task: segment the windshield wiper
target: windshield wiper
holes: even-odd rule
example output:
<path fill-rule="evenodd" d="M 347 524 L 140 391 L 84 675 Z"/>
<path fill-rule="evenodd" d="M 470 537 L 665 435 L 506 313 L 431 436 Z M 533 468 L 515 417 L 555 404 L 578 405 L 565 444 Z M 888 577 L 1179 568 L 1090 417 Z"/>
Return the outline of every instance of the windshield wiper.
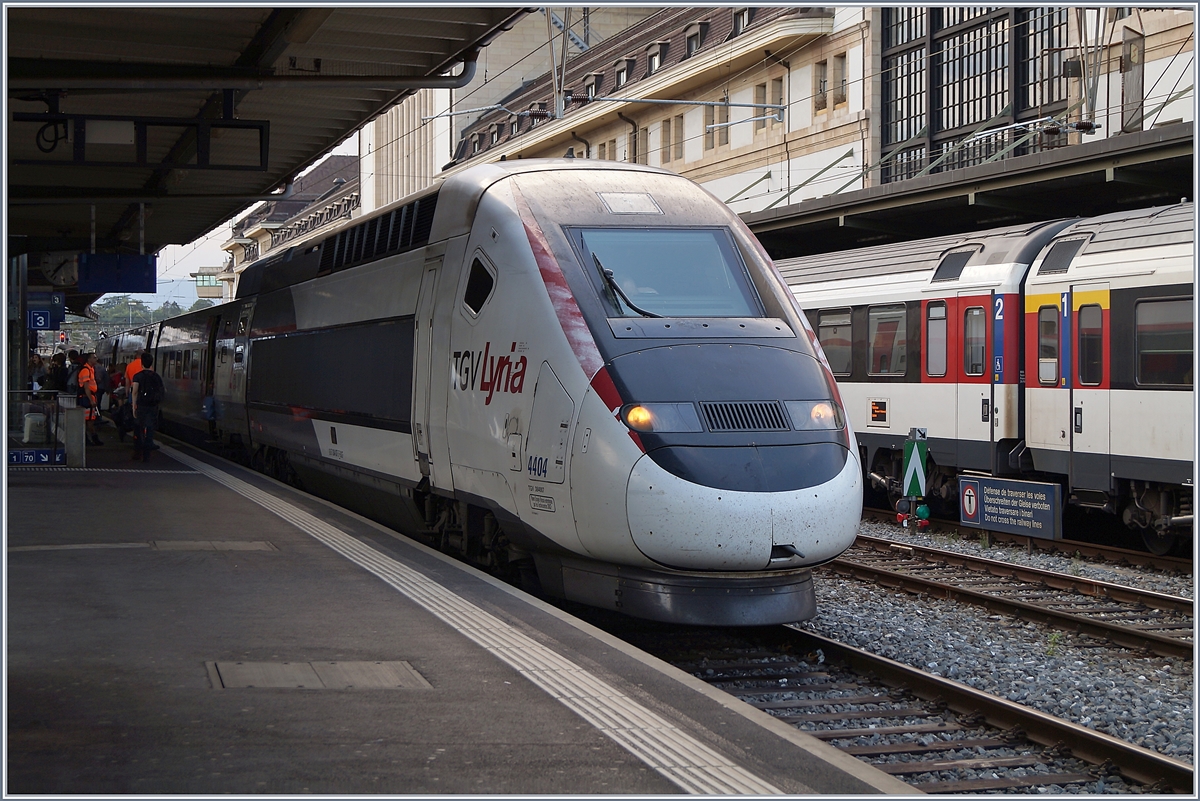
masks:
<path fill-rule="evenodd" d="M 593 258 L 596 266 L 609 291 L 620 297 L 630 309 L 644 317 L 651 318 L 661 318 L 662 315 L 647 311 L 634 304 L 623 291 L 616 281 L 612 271 L 604 268 L 597 254 L 593 253 Z M 619 314 L 621 310 L 619 301 L 612 297 Z"/>

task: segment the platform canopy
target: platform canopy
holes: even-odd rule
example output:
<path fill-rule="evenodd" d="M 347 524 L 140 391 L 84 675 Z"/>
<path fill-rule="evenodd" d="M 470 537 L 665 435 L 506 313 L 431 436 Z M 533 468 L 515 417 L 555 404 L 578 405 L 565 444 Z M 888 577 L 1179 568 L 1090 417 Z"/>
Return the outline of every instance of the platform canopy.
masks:
<path fill-rule="evenodd" d="M 138 6 L 7 6 L 8 131 L 8 256 L 27 254 L 30 284 L 49 283 L 68 292 L 68 307 L 76 311 L 90 301 L 54 271 L 66 254 L 90 251 L 94 234 L 96 252 L 153 253 L 165 245 L 191 242 L 270 193 L 285 191 L 288 181 L 385 109 L 425 86 L 456 87 L 471 79 L 478 51 L 528 11 L 512 7 L 335 5 L 325 8 Z"/>

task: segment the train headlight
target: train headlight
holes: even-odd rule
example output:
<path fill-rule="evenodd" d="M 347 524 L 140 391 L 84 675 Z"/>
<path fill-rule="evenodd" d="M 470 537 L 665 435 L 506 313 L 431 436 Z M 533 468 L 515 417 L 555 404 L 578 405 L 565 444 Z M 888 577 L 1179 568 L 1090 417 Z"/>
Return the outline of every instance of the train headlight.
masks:
<path fill-rule="evenodd" d="M 692 403 L 646 403 L 625 405 L 621 411 L 621 418 L 628 427 L 635 431 L 660 433 L 703 432 L 698 414 Z"/>
<path fill-rule="evenodd" d="M 812 401 L 788 401 L 784 403 L 791 417 L 793 425 L 796 430 L 841 430 L 844 426 L 844 417 L 842 411 L 836 403 L 831 400 L 816 400 Z"/>

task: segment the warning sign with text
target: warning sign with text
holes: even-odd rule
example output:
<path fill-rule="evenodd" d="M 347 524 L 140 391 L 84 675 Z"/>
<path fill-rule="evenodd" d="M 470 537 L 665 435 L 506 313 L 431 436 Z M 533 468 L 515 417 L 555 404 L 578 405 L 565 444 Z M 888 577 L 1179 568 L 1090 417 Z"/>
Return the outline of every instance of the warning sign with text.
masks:
<path fill-rule="evenodd" d="M 960 524 L 995 531 L 1049 539 L 1061 539 L 1061 487 L 1056 484 L 974 476 L 959 478 Z"/>

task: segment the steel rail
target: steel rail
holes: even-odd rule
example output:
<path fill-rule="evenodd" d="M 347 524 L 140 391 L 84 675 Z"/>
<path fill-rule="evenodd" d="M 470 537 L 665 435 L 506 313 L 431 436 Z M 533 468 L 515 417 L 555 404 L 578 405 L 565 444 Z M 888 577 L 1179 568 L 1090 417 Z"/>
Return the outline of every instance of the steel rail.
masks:
<path fill-rule="evenodd" d="M 1193 574 L 1193 560 L 1189 558 L 1165 556 L 1156 556 L 1147 552 L 1068 539 L 1058 540 L 959 526 L 953 520 L 934 520 L 937 524 L 952 527 L 954 531 L 961 535 L 985 537 L 994 542 L 1003 542 L 1024 545 L 1031 554 L 1035 550 L 1066 555 L 1101 559 L 1114 564 L 1125 564 L 1151 568 L 1177 574 L 1189 575 Z M 864 507 L 863 517 L 895 525 L 896 513 L 888 509 Z"/>
<path fill-rule="evenodd" d="M 921 556 L 929 561 L 942 562 L 995 576 L 1016 578 L 1024 581 L 1039 582 L 1057 589 L 1075 591 L 1092 597 L 1105 598 L 1128 603 L 1139 603 L 1151 608 L 1191 613 L 1195 610 L 1193 599 L 1083 577 L 1064 574 L 1009 562 L 859 534 L 857 541 L 882 552 L 899 551 Z"/>
<path fill-rule="evenodd" d="M 1029 548 L 1068 555 L 1077 554 L 1081 556 L 1100 558 L 1113 563 L 1122 563 L 1161 570 L 1167 572 L 1189 575 L 1193 574 L 1193 560 L 1189 558 L 1166 556 L 1156 556 L 1147 552 L 1070 540 L 1050 540 L 1000 532 L 986 532 L 993 541 L 1012 542 L 1025 545 Z"/>
<path fill-rule="evenodd" d="M 1090 618 L 1058 611 L 1027 602 L 951 585 L 852 561 L 842 557 L 826 564 L 824 568 L 898 589 L 978 605 L 984 608 L 1062 630 L 1075 631 L 1102 638 L 1123 647 L 1148 650 L 1163 656 L 1192 659 L 1194 647 L 1192 642 Z"/>
<path fill-rule="evenodd" d="M 1192 765 L 1132 744 L 1120 739 L 978 690 L 956 681 L 935 676 L 892 660 L 798 628 L 793 624 L 782 628 L 789 630 L 788 637 L 806 638 L 827 655 L 843 660 L 858 672 L 875 674 L 884 684 L 903 689 L 926 701 L 939 701 L 955 712 L 964 715 L 977 714 L 992 725 L 1004 729 L 1019 728 L 1029 740 L 1048 747 L 1061 746 L 1070 750 L 1071 754 L 1090 763 L 1101 765 L 1107 761 L 1116 766 L 1126 777 L 1147 785 L 1155 785 L 1160 782 L 1175 793 L 1194 793 L 1194 770 Z"/>

